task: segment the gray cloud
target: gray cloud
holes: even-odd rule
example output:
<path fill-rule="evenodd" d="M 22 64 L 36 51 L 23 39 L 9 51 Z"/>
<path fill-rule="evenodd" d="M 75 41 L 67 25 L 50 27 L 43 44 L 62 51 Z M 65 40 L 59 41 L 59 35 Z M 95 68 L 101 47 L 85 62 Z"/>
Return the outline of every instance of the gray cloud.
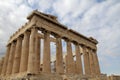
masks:
<path fill-rule="evenodd" d="M 115 63 L 111 63 L 109 59 L 114 57 L 116 58 L 120 57 L 119 51 L 120 53 L 120 46 L 119 48 L 120 42 L 119 43 L 120 35 L 120 31 L 119 27 L 120 23 L 120 15 L 119 17 L 120 9 L 120 2 L 117 0 L 106 0 L 99 3 L 95 0 L 90 1 L 88 0 L 76 0 L 72 2 L 67 2 L 68 0 L 65 2 L 62 0 L 55 3 L 54 2 L 54 6 L 53 6 L 55 11 L 54 12 L 58 14 L 59 17 L 61 22 L 64 24 L 68 25 L 68 27 L 73 29 L 89 37 L 89 36 L 93 36 L 95 38 L 99 41 L 98 48 L 98 54 L 100 62 L 100 65 L 103 66 L 103 65 L 101 64 L 105 64 L 104 67 L 106 68 L 113 65 L 110 65 Z M 116 69 L 119 69 L 120 65 L 117 65 Z M 120 61 L 116 59 L 115 62 L 119 63 Z M 106 71 L 107 73 L 108 71 L 104 69 L 103 68 L 101 69 Z M 61 4 L 63 4 L 62 6 L 61 8 Z M 119 71 L 118 73 L 120 73 Z M 104 60 L 106 61 L 103 61 Z"/>

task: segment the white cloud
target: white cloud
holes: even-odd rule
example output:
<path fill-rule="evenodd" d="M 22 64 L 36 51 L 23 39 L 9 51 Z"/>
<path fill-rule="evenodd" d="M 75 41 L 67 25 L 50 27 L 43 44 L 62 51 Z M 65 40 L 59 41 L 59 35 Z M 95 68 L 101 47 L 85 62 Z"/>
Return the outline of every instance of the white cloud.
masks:
<path fill-rule="evenodd" d="M 61 0 L 62 1 L 57 1 L 53 6 L 55 10 L 54 12 L 56 12 L 59 17 L 61 22 L 67 25 L 68 25 L 68 27 L 73 29 L 87 36 L 92 36 L 98 40 L 99 41 L 98 48 L 98 55 L 100 59 L 100 61 L 104 59 L 106 62 L 101 64 L 107 64 L 104 66 L 107 66 L 111 64 L 111 62 L 109 62 L 109 58 L 118 57 L 120 56 L 119 51 L 120 53 L 120 46 L 119 48 L 120 42 L 119 43 L 120 37 L 120 26 L 119 28 L 120 22 L 120 15 L 119 17 L 120 9 L 120 4 L 118 0 L 106 0 L 99 3 L 95 0 L 90 1 L 86 0 L 77 0 L 69 2 Z M 61 5 L 62 3 L 62 7 Z M 75 3 L 76 2 L 78 3 Z M 119 60 L 118 61 L 119 63 Z"/>
<path fill-rule="evenodd" d="M 1 56 L 4 52 L 5 54 L 5 49 L 6 49 L 5 47 L 10 36 L 10 34 L 11 36 L 13 32 L 14 33 L 17 29 L 21 27 L 21 25 L 25 23 L 26 21 L 26 19 L 25 19 L 28 14 L 29 13 L 30 13 L 32 9 L 25 4 L 24 5 L 22 0 L 8 0 L 10 1 L 6 0 L 4 0 L 0 2 L 0 13 L 1 11 L 0 16 L 0 47 L 1 53 L 0 51 Z"/>

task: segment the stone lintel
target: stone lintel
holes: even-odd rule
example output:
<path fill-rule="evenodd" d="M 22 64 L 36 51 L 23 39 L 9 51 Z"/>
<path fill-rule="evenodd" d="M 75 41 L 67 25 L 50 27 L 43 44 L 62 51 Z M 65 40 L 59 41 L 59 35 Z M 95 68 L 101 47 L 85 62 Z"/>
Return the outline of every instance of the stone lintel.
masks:
<path fill-rule="evenodd" d="M 47 20 L 48 21 L 49 21 L 55 24 L 60 26 L 61 28 L 66 29 L 68 28 L 64 25 L 59 23 L 59 22 L 49 18 L 50 17 L 47 17 L 43 15 L 41 14 L 43 13 L 36 11 L 38 10 L 34 10 L 27 18 L 27 19 L 31 20 L 34 15 L 38 16 Z"/>
<path fill-rule="evenodd" d="M 41 27 L 45 29 L 46 30 L 51 31 L 49 32 L 55 33 L 59 35 L 64 39 L 70 39 L 73 43 L 73 41 L 86 46 L 96 50 L 97 49 L 96 44 L 91 41 L 90 43 L 90 40 L 87 39 L 77 35 L 67 30 L 60 27 L 56 27 L 60 25 L 56 25 L 46 21 L 41 18 L 38 18 L 37 21 L 36 26 L 37 24 L 37 27 L 41 28 Z"/>
<path fill-rule="evenodd" d="M 38 36 L 39 37 L 41 38 L 44 39 L 44 35 L 39 33 L 37 34 Z M 52 42 L 56 42 L 56 39 L 51 37 L 50 38 L 51 43 Z"/>
<path fill-rule="evenodd" d="M 20 31 L 15 34 L 13 35 L 15 36 L 11 36 L 10 39 L 7 44 L 8 45 L 13 41 L 17 39 L 20 35 L 24 34 L 25 30 L 26 31 L 34 25 L 36 23 L 30 22 L 29 21 L 29 25 L 28 23 L 24 28 L 18 30 Z"/>
<path fill-rule="evenodd" d="M 71 29 L 69 29 L 69 31 L 75 34 L 88 40 L 89 41 L 95 43 L 93 44 L 97 44 L 98 43 L 94 41 L 89 38 L 88 38 L 85 36 L 79 33 L 78 32 Z"/>

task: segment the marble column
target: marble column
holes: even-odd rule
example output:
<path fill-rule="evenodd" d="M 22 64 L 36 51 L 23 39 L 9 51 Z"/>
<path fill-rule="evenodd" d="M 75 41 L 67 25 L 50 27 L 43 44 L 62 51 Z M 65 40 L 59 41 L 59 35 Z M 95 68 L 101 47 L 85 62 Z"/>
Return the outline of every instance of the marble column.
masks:
<path fill-rule="evenodd" d="M 95 71 L 94 69 L 95 69 L 94 65 L 93 54 L 91 48 L 89 51 L 89 57 L 90 69 L 91 74 L 93 75 Z"/>
<path fill-rule="evenodd" d="M 64 73 L 63 60 L 62 48 L 62 44 L 61 39 L 58 35 L 58 37 L 56 37 L 56 73 L 64 74 L 62 73 Z"/>
<path fill-rule="evenodd" d="M 2 59 L 0 61 L 0 76 L 2 72 L 3 67 L 4 69 L 3 65 L 4 61 L 4 57 L 2 57 Z"/>
<path fill-rule="evenodd" d="M 16 42 L 12 42 L 11 45 L 10 53 L 8 61 L 7 70 L 6 75 L 10 75 L 12 72 L 13 67 L 13 63 L 15 51 Z"/>
<path fill-rule="evenodd" d="M 20 68 L 19 72 L 23 72 L 27 71 L 28 60 L 29 52 L 29 44 L 30 32 L 27 31 L 24 33 L 24 37 L 22 42 L 22 46 L 21 57 L 20 64 Z"/>
<path fill-rule="evenodd" d="M 0 61 L 0 76 L 2 72 L 2 70 L 1 59 Z"/>
<path fill-rule="evenodd" d="M 90 75 L 90 68 L 89 59 L 89 55 L 86 47 L 83 47 L 83 50 L 84 54 L 83 52 L 84 64 L 85 74 L 88 75 Z"/>
<path fill-rule="evenodd" d="M 82 65 L 81 56 L 79 44 L 76 43 L 75 46 L 76 59 L 76 73 L 79 74 L 83 74 Z"/>
<path fill-rule="evenodd" d="M 11 44 L 9 44 L 8 46 L 7 44 L 7 49 L 4 61 L 3 66 L 2 73 L 0 74 L 5 75 L 7 70 L 8 60 L 9 57 Z"/>
<path fill-rule="evenodd" d="M 93 57 L 95 68 L 95 69 L 96 72 L 95 72 L 98 76 L 101 72 L 100 71 L 99 63 L 96 51 L 93 51 Z"/>
<path fill-rule="evenodd" d="M 13 65 L 12 73 L 15 74 L 13 73 L 18 73 L 19 72 L 20 64 L 21 55 L 22 43 L 22 37 L 21 36 L 17 38 L 16 47 L 15 51 L 15 55 Z"/>
<path fill-rule="evenodd" d="M 53 70 L 54 74 L 56 71 L 56 61 L 52 62 L 54 63 L 54 70 L 53 68 L 54 72 Z"/>
<path fill-rule="evenodd" d="M 35 69 L 36 61 L 35 63 L 36 58 L 35 49 L 35 43 L 37 30 L 35 27 L 31 29 L 30 41 L 29 46 L 29 53 L 28 62 L 28 66 L 27 73 L 30 74 L 35 74 Z"/>
<path fill-rule="evenodd" d="M 68 64 L 67 55 L 65 55 L 65 73 L 68 73 Z"/>
<path fill-rule="evenodd" d="M 74 61 L 73 57 L 72 50 L 71 42 L 69 40 L 65 41 L 67 42 L 67 72 L 70 73 L 75 73 L 75 68 Z"/>
<path fill-rule="evenodd" d="M 51 62 L 50 59 L 51 61 L 50 56 L 50 33 L 48 31 L 44 31 L 44 45 L 43 58 L 43 73 L 51 73 Z"/>
<path fill-rule="evenodd" d="M 41 43 L 41 39 L 37 36 L 36 35 L 35 45 L 35 49 L 36 59 L 35 63 L 36 61 L 35 68 L 35 73 L 39 73 L 40 71 L 40 54 L 41 56 L 40 52 L 41 46 L 40 47 Z"/>

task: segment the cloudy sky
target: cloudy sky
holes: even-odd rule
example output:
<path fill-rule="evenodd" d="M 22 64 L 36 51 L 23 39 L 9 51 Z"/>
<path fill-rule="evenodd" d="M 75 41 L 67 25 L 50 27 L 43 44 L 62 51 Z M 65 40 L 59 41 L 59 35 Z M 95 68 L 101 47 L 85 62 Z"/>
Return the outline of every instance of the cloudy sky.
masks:
<path fill-rule="evenodd" d="M 100 63 L 101 71 L 102 73 L 113 74 L 120 74 L 120 0 L 0 0 L 0 56 L 3 56 L 5 52 L 5 46 L 10 36 L 11 35 L 27 21 L 26 16 L 33 10 L 38 9 L 39 11 L 54 15 L 58 17 L 59 22 L 60 22 L 65 25 L 74 30 L 78 31 L 78 32 L 83 34 L 88 37 L 91 36 L 95 38 L 99 41 L 98 48 L 98 55 Z"/>

